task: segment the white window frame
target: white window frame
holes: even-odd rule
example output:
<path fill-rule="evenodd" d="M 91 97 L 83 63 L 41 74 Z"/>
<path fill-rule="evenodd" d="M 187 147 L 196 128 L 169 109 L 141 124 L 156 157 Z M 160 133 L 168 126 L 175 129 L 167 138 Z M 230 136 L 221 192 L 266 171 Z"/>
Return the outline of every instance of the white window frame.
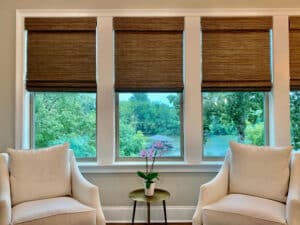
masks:
<path fill-rule="evenodd" d="M 115 162 L 115 97 L 114 86 L 113 17 L 118 16 L 185 16 L 184 83 L 183 101 L 184 113 L 184 162 L 157 162 L 157 170 L 161 172 L 217 172 L 223 162 L 208 162 L 202 160 L 202 122 L 201 113 L 202 109 L 201 88 L 201 37 L 200 16 L 273 16 L 273 41 L 274 81 L 273 88 L 270 94 L 269 114 L 270 138 L 270 145 L 290 145 L 289 120 L 289 70 L 288 29 L 288 15 L 300 15 L 300 10 L 266 9 L 262 10 L 254 9 L 196 9 L 192 10 L 180 9 L 149 10 L 39 10 L 20 9 L 16 11 L 16 85 L 15 148 L 29 148 L 30 138 L 30 129 L 29 94 L 25 89 L 25 67 L 24 18 L 29 17 L 77 17 L 96 16 L 98 20 L 98 36 L 97 55 L 98 61 L 97 80 L 98 84 L 97 95 L 97 162 L 80 162 L 80 168 L 83 172 L 118 173 L 130 173 L 143 168 L 144 162 Z"/>

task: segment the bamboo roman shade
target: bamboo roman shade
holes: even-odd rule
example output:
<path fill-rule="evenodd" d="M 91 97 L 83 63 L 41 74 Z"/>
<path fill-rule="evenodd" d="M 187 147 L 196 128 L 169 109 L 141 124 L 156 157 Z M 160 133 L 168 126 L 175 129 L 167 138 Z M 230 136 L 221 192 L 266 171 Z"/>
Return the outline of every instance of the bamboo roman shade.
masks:
<path fill-rule="evenodd" d="M 95 92 L 97 87 L 96 82 L 96 34 L 97 18 L 25 18 L 25 29 L 28 31 L 27 36 L 27 66 L 26 87 L 28 91 L 65 91 L 88 92 Z"/>
<path fill-rule="evenodd" d="M 125 91 L 182 91 L 183 87 L 183 39 L 184 21 L 183 17 L 156 17 L 152 18 L 146 17 L 115 17 L 113 23 L 115 34 L 115 90 L 120 92 Z"/>
<path fill-rule="evenodd" d="M 300 90 L 300 19 L 299 15 L 298 17 L 294 16 L 296 17 L 290 17 L 289 20 L 289 30 L 290 60 L 290 88 L 293 90 Z"/>
<path fill-rule="evenodd" d="M 202 88 L 203 91 L 269 91 L 272 85 L 271 81 L 270 48 L 270 29 L 272 29 L 272 17 L 201 17 L 202 37 L 202 73 L 203 71 Z"/>

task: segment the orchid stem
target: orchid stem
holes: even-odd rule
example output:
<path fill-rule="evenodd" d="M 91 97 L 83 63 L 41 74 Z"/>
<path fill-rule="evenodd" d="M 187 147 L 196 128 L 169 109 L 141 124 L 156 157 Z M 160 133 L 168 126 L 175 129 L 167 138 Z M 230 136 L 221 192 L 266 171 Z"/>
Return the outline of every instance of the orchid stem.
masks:
<path fill-rule="evenodd" d="M 146 174 L 148 174 L 148 157 L 146 155 Z"/>
<path fill-rule="evenodd" d="M 156 157 L 156 155 L 157 151 L 155 151 L 152 163 L 150 171 L 151 173 L 153 170 Z"/>

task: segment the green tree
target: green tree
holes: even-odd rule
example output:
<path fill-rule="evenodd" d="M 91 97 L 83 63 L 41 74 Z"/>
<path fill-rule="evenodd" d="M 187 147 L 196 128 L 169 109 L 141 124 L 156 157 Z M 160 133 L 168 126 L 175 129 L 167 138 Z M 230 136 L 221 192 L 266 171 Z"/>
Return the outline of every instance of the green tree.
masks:
<path fill-rule="evenodd" d="M 95 94 L 65 93 L 35 93 L 34 98 L 34 119 L 35 147 L 40 148 L 62 143 L 69 142 L 71 147 L 74 151 L 76 157 L 96 157 L 96 99 Z"/>
<path fill-rule="evenodd" d="M 134 117 L 136 121 L 136 130 L 138 130 L 144 133 L 145 134 L 149 134 L 153 133 L 152 127 L 150 122 L 154 115 L 153 116 L 153 111 L 151 108 L 151 103 L 146 93 L 134 93 L 132 97 L 129 100 L 130 103 L 131 101 L 131 105 L 133 112 Z"/>
<path fill-rule="evenodd" d="M 178 135 L 180 132 L 180 113 L 177 108 L 180 110 L 180 105 L 175 107 L 176 101 L 180 104 L 179 97 L 172 99 L 172 104 L 170 105 L 160 102 L 153 102 L 149 99 L 147 94 L 143 93 L 134 93 L 132 97 L 128 101 L 124 102 L 120 102 L 120 109 L 119 113 L 120 115 L 120 119 L 129 123 L 135 127 L 137 131 L 141 131 L 143 134 L 148 136 L 157 134 L 174 135 Z"/>
<path fill-rule="evenodd" d="M 254 124 L 250 124 L 248 121 L 247 126 L 245 132 L 245 138 L 246 142 L 248 142 L 255 145 L 264 145 L 264 124 L 265 123 L 261 122 Z"/>
<path fill-rule="evenodd" d="M 207 139 L 210 135 L 227 135 L 236 133 L 236 128 L 234 126 L 231 116 L 228 111 L 229 107 L 228 104 L 230 104 L 230 99 L 228 101 L 229 93 L 215 92 L 204 92 L 202 96 L 203 100 L 203 121 L 204 139 L 204 143 L 206 143 Z"/>
<path fill-rule="evenodd" d="M 252 126 L 257 124 L 263 122 L 263 93 L 255 92 L 211 92 L 209 93 L 203 93 L 203 119 L 204 139 L 204 143 L 206 143 L 207 139 L 210 135 L 237 135 L 239 142 L 245 142 L 247 138 L 246 135 L 247 130 L 246 129 L 248 125 Z M 252 141 L 249 138 L 248 141 Z M 259 140 L 257 143 L 261 143 Z"/>
<path fill-rule="evenodd" d="M 168 95 L 167 98 L 169 100 L 170 104 L 172 104 L 175 109 L 177 113 L 177 115 L 180 119 L 181 113 L 181 94 L 174 94 L 176 95 L 172 94 L 174 95 Z"/>
<path fill-rule="evenodd" d="M 143 148 L 151 146 L 150 139 L 149 137 L 157 135 L 174 136 L 180 135 L 180 104 L 179 107 L 179 113 L 175 105 L 181 102 L 176 100 L 176 98 L 169 99 L 170 105 L 164 101 L 156 101 L 150 100 L 148 94 L 144 93 L 135 93 L 127 100 L 119 100 L 119 124 L 120 156 L 136 156 L 139 151 Z M 122 99 L 120 95 L 118 99 Z"/>
<path fill-rule="evenodd" d="M 145 139 L 146 139 L 141 131 L 137 131 L 136 133 L 135 129 L 129 124 L 126 124 L 122 121 L 120 121 L 119 126 L 120 133 L 119 134 L 119 148 L 120 154 L 119 152 L 120 157 L 133 157 L 137 155 L 145 146 Z"/>
<path fill-rule="evenodd" d="M 291 123 L 290 127 L 291 135 L 291 143 L 295 150 L 299 150 L 300 148 L 300 92 L 298 91 L 294 91 L 290 93 L 290 119 Z"/>
<path fill-rule="evenodd" d="M 228 96 L 230 103 L 231 104 L 227 104 L 226 111 L 231 117 L 233 123 L 237 130 L 238 138 L 238 142 L 244 143 L 245 139 L 245 134 L 246 124 L 247 114 L 249 109 L 248 100 L 248 96 L 246 92 L 243 92 L 238 94 L 234 93 L 233 93 L 229 95 Z"/>

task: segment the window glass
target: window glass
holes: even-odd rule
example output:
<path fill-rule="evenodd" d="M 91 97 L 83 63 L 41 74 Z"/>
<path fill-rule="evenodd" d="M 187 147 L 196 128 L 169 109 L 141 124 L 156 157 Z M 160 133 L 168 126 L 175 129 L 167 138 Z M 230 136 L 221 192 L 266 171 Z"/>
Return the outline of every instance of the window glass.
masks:
<path fill-rule="evenodd" d="M 224 157 L 228 149 L 230 141 L 235 141 L 243 143 L 258 145 L 264 145 L 265 141 L 264 102 L 264 92 L 202 92 L 203 102 L 203 137 L 204 149 L 203 153 L 204 157 Z"/>
<path fill-rule="evenodd" d="M 143 149 L 150 149 L 152 148 L 160 150 L 162 157 L 182 157 L 181 138 L 181 94 L 175 93 L 118 93 L 118 111 L 117 122 L 118 126 L 117 133 L 117 139 L 118 158 L 139 157 L 139 152 Z"/>
<path fill-rule="evenodd" d="M 290 118 L 291 140 L 291 144 L 294 148 L 294 149 L 298 151 L 300 148 L 300 91 L 294 91 L 290 92 Z"/>
<path fill-rule="evenodd" d="M 37 92 L 32 94 L 33 106 L 32 120 L 33 124 L 32 128 L 33 130 L 32 140 L 34 148 L 41 148 L 67 142 L 70 142 L 70 148 L 74 150 L 75 156 L 78 158 L 96 158 L 96 93 L 55 93 Z"/>

